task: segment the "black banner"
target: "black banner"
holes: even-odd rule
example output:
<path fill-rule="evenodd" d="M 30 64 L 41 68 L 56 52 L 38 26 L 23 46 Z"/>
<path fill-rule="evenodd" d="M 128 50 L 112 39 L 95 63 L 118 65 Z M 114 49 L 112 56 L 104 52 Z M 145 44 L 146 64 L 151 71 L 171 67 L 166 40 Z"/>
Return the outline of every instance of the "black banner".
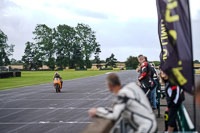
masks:
<path fill-rule="evenodd" d="M 173 84 L 182 86 L 183 89 L 188 92 L 192 94 L 194 90 L 193 63 L 192 41 L 191 28 L 190 16 L 189 7 L 189 1 L 187 0 L 157 0 L 158 20 L 158 31 L 160 40 L 161 48 L 162 50 L 160 55 L 161 61 L 161 69 L 169 75 L 170 82 Z"/>

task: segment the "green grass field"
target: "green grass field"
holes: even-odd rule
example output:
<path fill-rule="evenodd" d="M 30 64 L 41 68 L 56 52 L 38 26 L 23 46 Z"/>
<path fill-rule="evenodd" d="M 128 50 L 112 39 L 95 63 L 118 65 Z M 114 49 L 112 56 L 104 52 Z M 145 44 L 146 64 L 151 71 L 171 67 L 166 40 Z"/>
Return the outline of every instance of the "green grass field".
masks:
<path fill-rule="evenodd" d="M 8 89 L 21 87 L 35 85 L 47 83 L 53 83 L 53 78 L 55 71 L 23 71 L 21 77 L 8 78 L 4 79 L 0 79 L 0 90 L 3 90 Z M 70 70 L 66 71 L 59 71 L 59 73 L 63 79 L 63 80 L 67 80 L 79 78 L 85 77 L 98 75 L 106 73 L 110 71 L 77 71 Z"/>

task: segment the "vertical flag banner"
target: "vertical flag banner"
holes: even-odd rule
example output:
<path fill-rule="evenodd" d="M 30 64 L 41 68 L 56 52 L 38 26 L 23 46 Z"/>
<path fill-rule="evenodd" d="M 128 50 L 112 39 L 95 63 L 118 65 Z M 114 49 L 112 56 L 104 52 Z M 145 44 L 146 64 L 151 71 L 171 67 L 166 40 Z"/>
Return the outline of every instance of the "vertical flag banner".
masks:
<path fill-rule="evenodd" d="M 157 0 L 158 22 L 158 31 L 161 47 L 161 52 L 160 56 L 161 62 L 161 69 L 169 75 L 170 82 L 173 84 L 179 85 L 186 91 L 191 94 L 193 93 L 194 89 L 193 65 L 193 57 L 192 44 L 191 25 L 189 7 L 189 1 L 187 0 Z"/>

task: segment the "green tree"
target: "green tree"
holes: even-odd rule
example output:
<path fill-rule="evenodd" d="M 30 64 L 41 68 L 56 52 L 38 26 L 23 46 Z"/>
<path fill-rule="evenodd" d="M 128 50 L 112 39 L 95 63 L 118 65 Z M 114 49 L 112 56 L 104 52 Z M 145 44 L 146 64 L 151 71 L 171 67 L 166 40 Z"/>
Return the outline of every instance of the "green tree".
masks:
<path fill-rule="evenodd" d="M 56 63 L 60 68 L 65 68 L 66 66 L 70 66 L 70 62 L 72 57 L 73 51 L 72 53 L 73 47 L 75 44 L 75 38 L 76 32 L 73 27 L 67 26 L 69 25 L 60 25 L 58 26 L 57 26 L 55 34 L 56 46 L 56 54 L 57 58 Z"/>
<path fill-rule="evenodd" d="M 24 53 L 24 56 L 22 57 L 22 61 L 24 65 L 24 68 L 29 70 L 34 69 L 38 70 L 39 67 L 42 67 L 42 61 L 43 59 L 39 51 L 39 48 L 36 46 L 38 45 L 31 42 L 28 42 L 25 44 L 26 46 Z"/>
<path fill-rule="evenodd" d="M 34 32 L 33 33 L 35 36 L 34 41 L 35 39 L 35 41 L 38 46 L 40 52 L 42 53 L 41 56 L 44 56 L 45 62 L 46 65 L 52 70 L 56 69 L 55 68 L 55 60 L 54 56 L 55 52 L 55 39 L 54 34 L 55 36 L 54 30 L 50 28 L 44 24 L 38 24 L 36 27 Z"/>
<path fill-rule="evenodd" d="M 10 64 L 9 56 L 11 56 L 14 51 L 14 45 L 10 44 L 12 45 L 8 45 L 7 42 L 8 39 L 6 34 L 4 34 L 4 33 L 1 29 L 0 32 L 0 66 L 4 66 Z"/>
<path fill-rule="evenodd" d="M 21 60 L 17 60 L 13 58 L 10 60 L 12 66 L 13 65 L 23 65 L 23 62 Z"/>
<path fill-rule="evenodd" d="M 85 66 L 88 68 L 91 68 L 92 64 L 90 60 L 91 54 L 95 52 L 95 51 L 98 46 L 98 42 L 97 44 L 96 39 L 95 32 L 87 25 L 83 24 L 79 24 L 75 27 L 76 31 L 77 35 L 75 35 L 79 38 L 77 38 L 78 42 L 77 42 L 81 47 L 81 52 L 83 53 L 85 62 Z"/>
<path fill-rule="evenodd" d="M 10 61 L 11 66 L 12 65 L 15 65 L 17 61 L 16 59 L 12 58 Z"/>
<path fill-rule="evenodd" d="M 156 65 L 154 66 L 159 66 L 160 65 L 160 61 L 154 61 L 152 62 Z"/>
<path fill-rule="evenodd" d="M 138 65 L 139 62 L 138 61 L 137 57 L 131 56 L 129 56 L 126 61 L 125 63 L 126 67 L 133 67 L 131 68 L 136 69 Z"/>
<path fill-rule="evenodd" d="M 116 67 L 117 59 L 113 56 L 116 56 L 112 53 L 110 57 L 106 58 L 106 69 L 108 66 L 115 67 Z"/>
<path fill-rule="evenodd" d="M 97 64 L 96 67 L 99 68 L 101 67 L 100 63 L 101 65 L 101 61 L 99 55 L 101 53 L 100 44 L 96 49 L 94 55 L 95 53 L 95 57 L 94 62 Z"/>
<path fill-rule="evenodd" d="M 199 60 L 194 60 L 193 63 L 195 64 L 199 64 L 200 63 Z"/>
<path fill-rule="evenodd" d="M 72 60 L 70 66 L 70 68 L 78 68 L 83 69 L 84 67 L 84 65 L 83 54 L 82 54 L 80 45 L 73 45 L 73 49 Z"/>

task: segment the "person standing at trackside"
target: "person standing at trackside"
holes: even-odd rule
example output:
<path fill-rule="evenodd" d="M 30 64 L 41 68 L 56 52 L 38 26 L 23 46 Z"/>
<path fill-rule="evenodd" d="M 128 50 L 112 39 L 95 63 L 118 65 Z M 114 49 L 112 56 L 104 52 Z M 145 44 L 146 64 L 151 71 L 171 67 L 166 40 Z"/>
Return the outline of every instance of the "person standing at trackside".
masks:
<path fill-rule="evenodd" d="M 133 82 L 128 84 L 123 87 L 122 87 L 119 79 L 117 75 L 113 73 L 112 73 L 108 75 L 107 80 L 107 85 L 111 92 L 115 94 L 117 97 L 117 99 L 112 109 L 105 108 L 101 107 L 96 108 L 92 108 L 89 110 L 89 114 L 92 118 L 93 117 L 97 116 L 113 120 L 117 120 L 122 116 L 124 120 L 127 120 L 132 129 L 138 133 L 151 133 L 156 131 L 157 127 L 156 119 L 148 100 L 142 89 L 136 85 L 137 84 Z"/>
<path fill-rule="evenodd" d="M 184 94 L 184 93 L 183 89 L 178 86 L 174 86 L 169 83 L 168 75 L 161 70 L 161 79 L 162 77 L 165 83 L 165 90 L 166 94 L 168 109 L 169 109 L 168 116 L 168 124 L 167 122 L 168 128 L 168 132 L 173 132 L 176 127 L 176 121 L 178 109 L 180 108 L 180 106 L 184 100 L 185 99 Z"/>
<path fill-rule="evenodd" d="M 149 90 L 150 92 L 152 81 L 150 75 L 150 68 L 149 63 L 148 63 L 143 55 L 139 55 L 138 57 L 138 61 L 140 64 L 140 75 L 138 79 L 141 85 L 141 87 L 144 91 L 146 94 Z"/>
<path fill-rule="evenodd" d="M 156 92 L 159 85 L 158 75 L 154 64 L 152 64 L 154 63 L 150 64 L 151 68 L 151 79 L 153 80 L 154 84 L 154 86 L 152 90 L 151 91 L 151 99 L 150 97 L 152 105 L 153 106 L 153 110 L 155 110 L 157 107 Z"/>

